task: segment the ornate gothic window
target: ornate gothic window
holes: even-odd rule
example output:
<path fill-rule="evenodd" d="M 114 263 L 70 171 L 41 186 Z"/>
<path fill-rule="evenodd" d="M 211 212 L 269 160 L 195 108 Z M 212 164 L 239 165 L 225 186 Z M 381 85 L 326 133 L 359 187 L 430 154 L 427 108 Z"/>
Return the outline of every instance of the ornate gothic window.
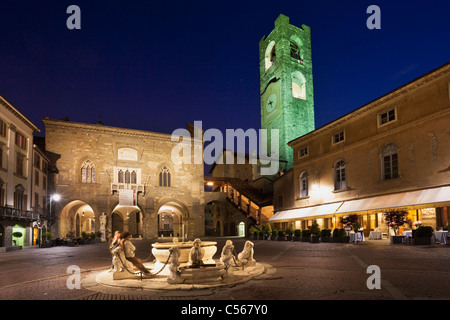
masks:
<path fill-rule="evenodd" d="M 381 153 L 382 155 L 382 176 L 383 180 L 386 180 L 398 178 L 399 174 L 398 173 L 398 155 L 397 146 L 394 144 L 389 144 L 383 148 Z"/>
<path fill-rule="evenodd" d="M 81 182 L 84 183 L 95 183 L 95 167 L 93 163 L 90 160 L 86 160 L 83 164 L 81 168 Z"/>
<path fill-rule="evenodd" d="M 335 172 L 335 190 L 343 190 L 347 188 L 346 181 L 346 163 L 342 160 L 341 160 L 336 163 L 334 168 Z"/>
<path fill-rule="evenodd" d="M 159 174 L 159 185 L 165 187 L 170 187 L 171 185 L 171 176 L 170 171 L 165 165 L 161 170 Z"/>
<path fill-rule="evenodd" d="M 300 193 L 300 197 L 308 197 L 308 174 L 307 172 L 303 172 L 299 177 Z"/>

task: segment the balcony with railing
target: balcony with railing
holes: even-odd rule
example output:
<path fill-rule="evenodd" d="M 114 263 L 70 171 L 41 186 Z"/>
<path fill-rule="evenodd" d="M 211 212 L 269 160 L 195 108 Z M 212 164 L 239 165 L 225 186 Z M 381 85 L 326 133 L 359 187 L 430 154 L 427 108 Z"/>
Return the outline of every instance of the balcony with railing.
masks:
<path fill-rule="evenodd" d="M 137 192 L 144 192 L 144 188 L 145 189 L 143 184 L 139 184 L 123 183 L 111 183 L 111 193 L 117 192 L 120 190 L 134 190 Z"/>
<path fill-rule="evenodd" d="M 0 207 L 0 218 L 21 219 L 34 221 L 40 219 L 40 214 L 37 212 L 29 211 L 15 208 L 7 207 Z"/>

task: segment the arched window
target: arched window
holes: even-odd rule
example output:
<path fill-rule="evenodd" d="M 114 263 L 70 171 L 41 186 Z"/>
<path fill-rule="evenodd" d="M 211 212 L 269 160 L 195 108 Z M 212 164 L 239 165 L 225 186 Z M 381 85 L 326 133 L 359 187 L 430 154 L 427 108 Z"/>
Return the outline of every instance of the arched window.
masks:
<path fill-rule="evenodd" d="M 297 71 L 293 73 L 292 72 L 291 78 L 292 76 L 292 94 L 294 98 L 296 98 L 306 100 L 306 80 L 304 76 L 301 72 Z"/>
<path fill-rule="evenodd" d="M 300 193 L 300 197 L 308 197 L 308 174 L 307 172 L 303 172 L 299 177 Z"/>
<path fill-rule="evenodd" d="M 134 169 L 131 173 L 131 182 L 132 184 L 136 184 L 137 182 L 137 174 L 135 170 Z"/>
<path fill-rule="evenodd" d="M 159 176 L 159 185 L 165 187 L 170 187 L 171 185 L 171 176 L 170 171 L 165 165 L 161 170 Z"/>
<path fill-rule="evenodd" d="M 297 60 L 301 65 L 303 58 L 302 60 L 300 49 L 298 45 L 293 41 L 291 41 L 290 44 L 290 55 L 293 59 Z"/>
<path fill-rule="evenodd" d="M 276 56 L 275 43 L 274 41 L 271 41 L 267 47 L 265 53 L 265 70 L 268 70 L 273 64 L 276 60 Z"/>
<path fill-rule="evenodd" d="M 93 163 L 90 160 L 86 160 L 83 164 L 81 168 L 81 182 L 84 183 L 95 183 L 95 167 Z"/>
<path fill-rule="evenodd" d="M 125 173 L 125 183 L 129 184 L 130 182 L 130 174 L 129 170 L 126 170 Z"/>
<path fill-rule="evenodd" d="M 336 163 L 334 168 L 335 174 L 335 190 L 343 190 L 347 188 L 346 181 L 346 163 L 342 160 L 341 160 Z"/>
<path fill-rule="evenodd" d="M 399 174 L 398 173 L 398 155 L 397 146 L 394 144 L 389 144 L 383 148 L 381 153 L 382 157 L 382 176 L 383 180 L 386 180 L 398 178 Z"/>
<path fill-rule="evenodd" d="M 120 169 L 118 172 L 118 183 L 124 183 L 124 174 L 123 170 Z"/>

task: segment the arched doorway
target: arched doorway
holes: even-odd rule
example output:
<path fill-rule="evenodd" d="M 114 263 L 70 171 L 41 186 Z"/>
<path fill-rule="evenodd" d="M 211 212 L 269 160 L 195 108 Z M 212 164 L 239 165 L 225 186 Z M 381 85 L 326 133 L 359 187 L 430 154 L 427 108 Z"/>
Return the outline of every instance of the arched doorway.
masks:
<path fill-rule="evenodd" d="M 81 237 L 83 232 L 89 234 L 95 231 L 95 215 L 94 211 L 90 205 L 83 201 L 79 200 L 75 200 L 67 204 L 62 210 L 60 215 L 59 228 L 59 237 L 65 237 L 69 232 L 73 233 L 77 237 Z"/>
<path fill-rule="evenodd" d="M 112 232 L 114 235 L 115 231 L 123 232 L 123 220 L 120 214 L 116 213 L 113 212 L 111 216 L 112 220 Z"/>
<path fill-rule="evenodd" d="M 244 222 L 240 222 L 238 226 L 238 236 L 241 237 L 245 237 L 245 224 Z"/>
<path fill-rule="evenodd" d="M 187 208 L 183 205 L 175 201 L 170 201 L 165 203 L 159 208 L 157 216 L 158 218 L 158 237 L 180 237 L 184 239 L 188 235 L 187 222 L 186 224 L 188 215 Z"/>
<path fill-rule="evenodd" d="M 220 221 L 217 221 L 216 226 L 216 231 L 215 229 L 216 234 L 214 235 L 218 236 L 221 236 L 221 226 Z"/>
<path fill-rule="evenodd" d="M 133 238 L 138 238 L 143 236 L 143 215 L 140 208 L 137 206 L 131 206 L 117 205 L 114 209 L 112 215 L 112 234 L 116 231 L 124 232 L 125 231 L 130 232 Z"/>

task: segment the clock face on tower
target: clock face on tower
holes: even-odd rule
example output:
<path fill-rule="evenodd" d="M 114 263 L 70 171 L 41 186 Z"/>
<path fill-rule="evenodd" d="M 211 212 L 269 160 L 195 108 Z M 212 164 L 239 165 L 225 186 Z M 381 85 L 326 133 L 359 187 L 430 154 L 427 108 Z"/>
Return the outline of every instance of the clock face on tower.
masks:
<path fill-rule="evenodd" d="M 281 113 L 280 92 L 280 85 L 281 81 L 277 81 L 269 84 L 268 86 L 262 95 L 262 100 L 261 98 L 262 106 L 262 117 L 263 125 L 267 124 L 273 120 Z"/>

